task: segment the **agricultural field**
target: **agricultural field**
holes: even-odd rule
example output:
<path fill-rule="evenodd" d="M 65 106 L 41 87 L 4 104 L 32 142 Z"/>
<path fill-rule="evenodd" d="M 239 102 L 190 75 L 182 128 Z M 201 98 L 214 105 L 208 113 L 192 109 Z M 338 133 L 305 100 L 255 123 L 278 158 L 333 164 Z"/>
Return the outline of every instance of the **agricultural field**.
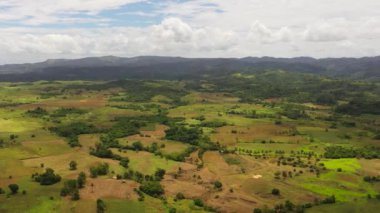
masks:
<path fill-rule="evenodd" d="M 181 212 L 263 212 L 376 212 L 380 207 L 380 115 L 369 110 L 359 114 L 353 113 L 347 100 L 358 95 L 351 91 L 336 103 L 318 101 L 311 95 L 303 99 L 295 93 L 283 94 L 272 97 L 255 89 L 250 91 L 237 87 L 247 80 L 264 78 L 269 73 L 255 78 L 242 74 L 233 76 L 226 90 L 221 88 L 220 79 L 207 81 L 148 80 L 144 81 L 121 80 L 108 82 L 98 81 L 40 81 L 28 83 L 0 83 L 0 212 L 8 213 L 19 212 Z M 371 96 L 380 97 L 376 89 L 369 91 Z"/>

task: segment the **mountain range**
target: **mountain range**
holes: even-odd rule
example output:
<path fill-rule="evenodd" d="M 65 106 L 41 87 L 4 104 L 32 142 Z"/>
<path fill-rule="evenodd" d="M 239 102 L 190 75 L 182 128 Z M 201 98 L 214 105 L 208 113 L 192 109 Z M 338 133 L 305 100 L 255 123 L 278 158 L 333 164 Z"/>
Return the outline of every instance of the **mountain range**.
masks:
<path fill-rule="evenodd" d="M 244 72 L 248 73 L 266 70 L 283 70 L 293 72 L 299 72 L 359 80 L 380 80 L 380 56 L 375 57 L 353 58 L 333 58 L 317 59 L 308 57 L 286 58 L 260 57 L 230 58 L 189 58 L 175 57 L 143 56 L 127 58 L 123 57 L 107 56 L 102 57 L 92 57 L 77 59 L 50 59 L 43 62 L 35 63 L 0 65 L 0 81 L 25 81 L 48 80 L 110 80 L 124 78 L 151 79 L 181 79 L 198 78 L 207 75 L 226 75 L 235 72 Z"/>

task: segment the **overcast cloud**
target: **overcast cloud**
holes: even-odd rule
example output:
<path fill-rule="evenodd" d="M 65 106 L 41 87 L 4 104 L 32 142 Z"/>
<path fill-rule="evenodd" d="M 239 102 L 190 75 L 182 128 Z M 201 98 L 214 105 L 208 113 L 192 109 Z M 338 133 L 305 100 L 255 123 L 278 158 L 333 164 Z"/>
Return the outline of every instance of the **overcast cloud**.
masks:
<path fill-rule="evenodd" d="M 0 64 L 42 61 L 51 58 L 73 58 L 110 55 L 122 56 L 159 55 L 193 57 L 235 57 L 258 56 L 293 57 L 297 56 L 328 57 L 356 57 L 380 55 L 380 0 L 374 0 L 209 0 L 177 1 L 133 0 L 0 0 Z"/>

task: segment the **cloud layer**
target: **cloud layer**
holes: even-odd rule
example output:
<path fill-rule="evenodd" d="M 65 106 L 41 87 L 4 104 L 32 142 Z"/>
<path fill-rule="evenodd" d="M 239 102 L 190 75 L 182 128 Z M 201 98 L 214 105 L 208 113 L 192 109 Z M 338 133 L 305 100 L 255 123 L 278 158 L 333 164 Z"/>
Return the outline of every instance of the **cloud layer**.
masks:
<path fill-rule="evenodd" d="M 221 57 L 268 56 L 287 57 L 299 56 L 332 57 L 363 56 L 380 55 L 380 15 L 375 8 L 380 8 L 380 2 L 376 0 L 364 0 L 359 3 L 353 0 L 316 1 L 306 0 L 242 0 L 230 1 L 224 0 L 163 1 L 115 0 L 59 0 L 55 1 L 41 0 L 5 0 L 0 2 L 0 64 L 7 63 L 33 62 L 53 58 L 75 58 L 89 56 L 116 55 L 121 56 L 152 55 L 162 55 L 196 57 Z M 116 25 L 106 24 L 109 20 L 121 18 L 137 18 L 158 18 L 158 23 L 145 26 Z M 153 5 L 149 12 L 142 7 L 135 11 L 123 11 L 131 5 Z M 134 16 L 119 17 L 102 15 L 105 11 L 134 14 Z M 95 22 L 93 27 L 84 27 L 77 24 L 83 22 Z M 69 26 L 61 27 L 57 23 L 67 22 Z"/>

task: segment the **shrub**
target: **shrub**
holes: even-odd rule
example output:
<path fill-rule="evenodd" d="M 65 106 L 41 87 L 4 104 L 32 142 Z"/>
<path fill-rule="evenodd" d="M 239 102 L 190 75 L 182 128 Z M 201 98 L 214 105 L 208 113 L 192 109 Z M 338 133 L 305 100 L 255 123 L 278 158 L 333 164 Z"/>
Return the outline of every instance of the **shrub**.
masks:
<path fill-rule="evenodd" d="M 104 163 L 100 164 L 96 166 L 90 167 L 90 174 L 92 178 L 94 178 L 101 175 L 107 175 L 109 171 L 109 165 L 107 163 Z"/>
<path fill-rule="evenodd" d="M 75 161 L 70 161 L 69 166 L 70 170 L 76 170 L 77 168 L 77 162 Z"/>
<path fill-rule="evenodd" d="M 16 184 L 9 184 L 8 187 L 10 190 L 12 194 L 16 194 L 18 192 L 19 188 L 20 187 Z"/>
<path fill-rule="evenodd" d="M 180 192 L 176 194 L 176 198 L 177 200 L 181 200 L 185 199 L 185 195 L 184 197 L 183 193 Z"/>
<path fill-rule="evenodd" d="M 60 176 L 57 174 L 55 174 L 53 169 L 49 168 L 47 168 L 45 172 L 45 173 L 35 176 L 35 181 L 40 183 L 40 185 L 51 185 L 57 183 L 61 181 L 61 176 Z"/>
<path fill-rule="evenodd" d="M 201 207 L 205 206 L 204 205 L 203 201 L 200 199 L 196 199 L 192 202 L 194 202 L 194 205 Z"/>
<path fill-rule="evenodd" d="M 106 209 L 106 206 L 103 200 L 99 199 L 98 198 L 96 202 L 97 208 L 97 213 L 104 213 Z"/>
<path fill-rule="evenodd" d="M 271 191 L 272 194 L 278 196 L 276 195 L 280 195 L 280 190 L 276 188 L 272 189 L 272 193 Z"/>
<path fill-rule="evenodd" d="M 223 185 L 222 184 L 220 181 L 215 181 L 214 184 L 214 188 L 219 189 L 221 189 Z"/>
<path fill-rule="evenodd" d="M 158 197 L 164 193 L 164 191 L 161 185 L 158 181 L 145 181 L 140 185 L 139 189 L 143 192 L 154 197 Z"/>

